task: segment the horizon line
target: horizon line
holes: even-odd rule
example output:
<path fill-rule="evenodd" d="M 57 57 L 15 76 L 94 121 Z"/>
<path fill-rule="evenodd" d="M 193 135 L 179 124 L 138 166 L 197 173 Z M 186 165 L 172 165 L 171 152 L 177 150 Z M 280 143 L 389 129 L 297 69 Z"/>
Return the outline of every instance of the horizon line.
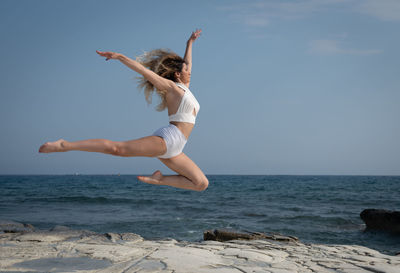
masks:
<path fill-rule="evenodd" d="M 207 175 L 214 176 L 377 176 L 391 176 L 395 177 L 400 176 L 400 174 L 219 174 L 213 173 L 215 174 L 206 174 L 207 177 Z M 150 174 L 133 174 L 121 173 L 99 174 L 92 174 L 70 173 L 67 173 L 63 174 L 0 174 L 0 176 L 127 176 L 148 175 L 152 175 Z M 167 174 L 165 175 L 169 175 L 171 174 Z"/>

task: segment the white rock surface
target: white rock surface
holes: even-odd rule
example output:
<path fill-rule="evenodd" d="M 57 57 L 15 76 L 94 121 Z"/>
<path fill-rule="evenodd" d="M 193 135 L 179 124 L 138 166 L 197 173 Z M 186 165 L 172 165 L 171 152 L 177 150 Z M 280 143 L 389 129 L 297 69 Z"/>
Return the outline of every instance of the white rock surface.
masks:
<path fill-rule="evenodd" d="M 348 273 L 371 272 L 385 272 L 400 273 L 400 256 L 388 256 L 371 249 L 360 246 L 336 245 L 311 245 L 299 243 L 282 243 L 264 240 L 218 242 L 214 241 L 194 242 L 179 242 L 173 239 L 153 241 L 145 240 L 138 235 L 130 233 L 118 234 L 113 233 L 99 234 L 81 231 L 64 230 L 58 231 L 21 233 L 0 233 L 0 272 L 101 272 L 105 273 L 120 272 L 172 272 L 179 273 L 202 272 L 212 273 L 259 272 L 289 273 L 302 272 L 344 272 Z"/>

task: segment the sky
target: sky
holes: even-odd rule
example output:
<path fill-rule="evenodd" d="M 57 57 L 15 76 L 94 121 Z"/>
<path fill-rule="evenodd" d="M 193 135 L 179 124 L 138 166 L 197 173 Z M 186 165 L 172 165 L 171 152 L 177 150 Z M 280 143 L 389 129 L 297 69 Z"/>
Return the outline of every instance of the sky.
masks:
<path fill-rule="evenodd" d="M 172 1 L 0 0 L 0 53 L 0 118 L 2 151 L 0 155 L 0 174 L 149 174 L 158 169 L 167 174 L 172 173 L 158 159 L 134 157 L 129 158 L 75 151 L 65 153 L 39 154 L 38 149 L 43 143 L 61 138 L 71 141 L 96 138 L 124 141 L 150 135 L 157 129 L 168 124 L 167 112 L 156 112 L 157 98 L 148 106 L 142 92 L 137 87 L 137 74 L 116 60 L 106 61 L 94 51 L 115 51 L 134 58 L 146 51 L 158 48 L 168 48 L 183 56 L 190 33 L 199 27 L 204 31 L 194 45 L 191 89 L 201 106 L 194 128 L 184 151 L 206 174 L 323 175 L 400 175 L 400 64 L 400 0 L 390 0 L 194 1 Z"/>

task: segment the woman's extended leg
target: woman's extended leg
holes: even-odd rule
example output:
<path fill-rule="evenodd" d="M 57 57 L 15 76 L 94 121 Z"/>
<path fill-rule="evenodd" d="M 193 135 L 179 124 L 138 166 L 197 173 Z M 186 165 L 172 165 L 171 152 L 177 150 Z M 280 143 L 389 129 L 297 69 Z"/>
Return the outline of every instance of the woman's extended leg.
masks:
<path fill-rule="evenodd" d="M 180 175 L 175 175 L 165 176 L 159 171 L 154 172 L 151 177 L 139 176 L 138 177 L 139 180 L 146 183 L 158 185 L 166 185 L 178 188 L 193 190 L 197 191 L 201 191 L 205 190 L 208 186 L 208 180 L 204 174 L 198 166 L 187 156 L 183 152 L 177 156 L 172 158 L 166 159 L 159 158 L 164 164 L 172 170 L 178 173 Z"/>
<path fill-rule="evenodd" d="M 138 139 L 126 141 L 113 141 L 105 139 L 93 139 L 71 142 L 61 139 L 54 142 L 47 142 L 39 148 L 39 152 L 42 153 L 63 152 L 76 150 L 77 151 L 98 152 L 117 156 L 130 157 L 136 156 L 153 157 L 160 156 L 166 152 L 166 146 L 165 142 L 161 137 L 155 136 L 149 136 Z"/>

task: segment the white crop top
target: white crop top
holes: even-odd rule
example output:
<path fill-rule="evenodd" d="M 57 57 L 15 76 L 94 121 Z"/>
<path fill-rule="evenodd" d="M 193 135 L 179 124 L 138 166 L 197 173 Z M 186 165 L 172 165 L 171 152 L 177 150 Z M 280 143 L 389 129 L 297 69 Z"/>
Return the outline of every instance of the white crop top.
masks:
<path fill-rule="evenodd" d="M 177 86 L 181 88 L 185 91 L 185 93 L 182 98 L 178 109 L 176 113 L 171 115 L 169 115 L 169 121 L 184 122 L 192 123 L 195 124 L 196 117 L 200 109 L 200 106 L 198 102 L 194 96 L 191 92 L 185 85 L 180 83 L 176 83 Z M 193 111 L 194 109 L 195 114 L 194 116 Z"/>

